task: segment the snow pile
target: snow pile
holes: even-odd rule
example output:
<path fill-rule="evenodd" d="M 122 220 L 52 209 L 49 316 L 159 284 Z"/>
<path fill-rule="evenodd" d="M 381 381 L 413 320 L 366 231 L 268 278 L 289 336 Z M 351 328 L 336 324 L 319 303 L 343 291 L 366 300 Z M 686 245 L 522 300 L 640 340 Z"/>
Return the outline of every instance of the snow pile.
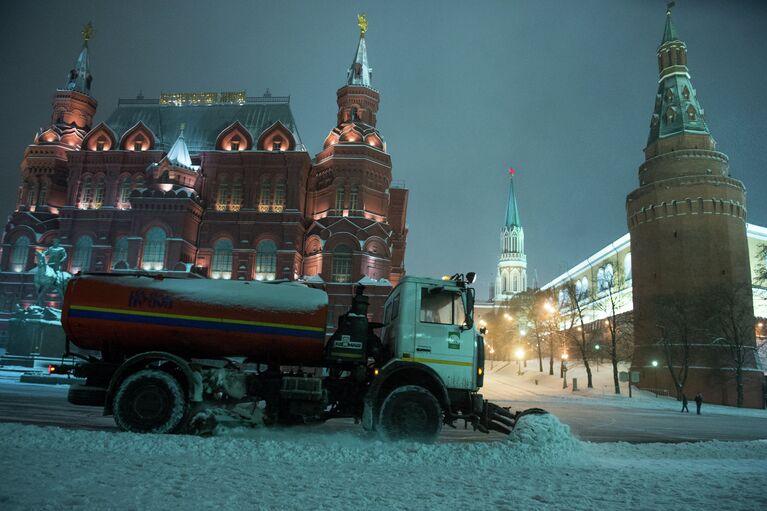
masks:
<path fill-rule="evenodd" d="M 571 456 L 581 452 L 581 442 L 572 435 L 569 426 L 562 424 L 554 414 L 529 414 L 521 417 L 509 437 L 509 441 L 518 443 L 527 448 L 546 456 Z"/>

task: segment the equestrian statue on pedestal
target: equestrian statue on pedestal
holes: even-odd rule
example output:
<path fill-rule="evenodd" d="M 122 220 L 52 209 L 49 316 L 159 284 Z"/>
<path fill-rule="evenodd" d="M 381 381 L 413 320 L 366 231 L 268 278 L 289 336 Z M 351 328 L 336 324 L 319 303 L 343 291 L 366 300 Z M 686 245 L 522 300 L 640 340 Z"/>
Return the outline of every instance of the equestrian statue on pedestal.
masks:
<path fill-rule="evenodd" d="M 44 298 L 47 293 L 51 291 L 58 292 L 62 300 L 68 282 L 73 276 L 69 273 L 62 270 L 63 264 L 67 258 L 67 253 L 65 248 L 60 245 L 60 240 L 56 238 L 51 246 L 41 252 L 36 253 L 37 266 L 34 281 L 37 293 L 37 306 L 43 306 Z"/>

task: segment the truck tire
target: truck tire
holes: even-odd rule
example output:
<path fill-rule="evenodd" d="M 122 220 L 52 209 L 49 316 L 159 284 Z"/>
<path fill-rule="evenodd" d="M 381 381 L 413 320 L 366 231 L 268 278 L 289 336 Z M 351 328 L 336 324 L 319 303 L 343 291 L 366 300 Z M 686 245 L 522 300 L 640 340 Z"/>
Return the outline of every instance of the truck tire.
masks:
<path fill-rule="evenodd" d="M 68 402 L 74 405 L 89 406 L 104 406 L 106 397 L 106 389 L 102 387 L 89 386 L 78 384 L 73 384 L 69 386 L 68 395 Z"/>
<path fill-rule="evenodd" d="M 414 385 L 407 385 L 395 389 L 386 397 L 381 406 L 379 415 L 378 428 L 384 438 L 391 441 L 404 440 L 414 440 L 429 443 L 435 441 L 441 429 L 443 418 L 441 406 L 433 394 L 423 387 Z"/>
<path fill-rule="evenodd" d="M 132 432 L 149 433 L 172 433 L 178 431 L 185 423 L 188 412 L 188 405 L 184 390 L 178 380 L 166 372 L 158 370 L 146 369 L 132 374 L 120 383 L 113 402 L 113 413 L 116 424 L 123 430 Z"/>

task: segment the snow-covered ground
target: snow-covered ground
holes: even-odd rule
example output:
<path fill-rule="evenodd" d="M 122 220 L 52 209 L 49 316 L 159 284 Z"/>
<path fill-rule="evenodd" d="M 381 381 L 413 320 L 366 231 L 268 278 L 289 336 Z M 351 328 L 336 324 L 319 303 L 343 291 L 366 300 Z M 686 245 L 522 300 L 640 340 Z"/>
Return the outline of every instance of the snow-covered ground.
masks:
<path fill-rule="evenodd" d="M 496 361 L 492 365 L 487 361 L 485 383 L 481 391 L 486 400 L 507 402 L 520 401 L 526 402 L 535 401 L 545 408 L 546 402 L 567 403 L 582 403 L 588 406 L 607 406 L 650 409 L 679 410 L 680 404 L 674 397 L 657 396 L 653 393 L 639 390 L 633 386 L 632 397 L 628 397 L 628 383 L 620 382 L 621 395 L 614 394 L 612 367 L 609 363 L 601 363 L 598 368 L 593 362 L 591 366 L 593 389 L 587 388 L 587 376 L 585 368 L 581 363 L 571 361 L 567 373 L 568 387 L 563 389 L 563 381 L 559 376 L 559 361 L 554 364 L 554 375 L 549 375 L 549 362 L 547 358 L 543 360 L 544 372 L 540 373 L 538 359 L 528 361 L 527 367 L 521 367 L 522 375 L 518 374 L 518 362 Z M 704 395 L 704 409 L 706 414 L 718 414 L 744 416 L 767 417 L 767 410 L 730 407 L 705 403 Z M 688 388 L 687 393 L 691 409 L 695 412 L 695 405 L 692 399 L 697 390 Z M 628 371 L 628 364 L 619 364 L 619 371 Z M 573 391 L 572 379 L 577 378 L 578 391 Z"/>
<path fill-rule="evenodd" d="M 360 434 L 325 434 L 303 430 L 275 431 L 235 430 L 210 438 L 69 430 L 0 423 L 0 508 L 5 510 L 112 509 L 158 510 L 173 509 L 374 509 L 492 509 L 525 510 L 554 509 L 713 509 L 726 510 L 765 509 L 767 505 L 767 441 L 678 444 L 593 444 L 579 442 L 554 416 L 526 416 L 510 439 L 502 442 L 423 445 L 407 443 L 383 443 Z"/>
<path fill-rule="evenodd" d="M 578 440 L 553 416 L 526 416 L 509 439 L 491 442 L 455 442 L 426 445 L 407 443 L 384 443 L 360 430 L 335 432 L 311 427 L 278 430 L 223 428 L 213 437 L 143 435 L 106 431 L 89 431 L 0 423 L 0 510 L 44 509 L 220 509 L 493 509 L 526 510 L 701 509 L 734 510 L 767 509 L 767 441 L 725 442 L 718 441 L 674 444 L 589 443 Z M 624 382 L 621 396 L 613 396 L 609 366 L 603 364 L 594 375 L 595 389 L 585 389 L 585 370 L 573 365 L 567 375 L 578 377 L 580 390 L 564 389 L 558 374 L 540 373 L 532 360 L 519 376 L 516 362 L 506 365 L 496 362 L 488 371 L 483 394 L 492 400 L 510 402 L 561 402 L 677 410 L 678 402 L 639 391 L 629 400 Z M 767 412 L 706 405 L 706 413 L 766 416 Z"/>

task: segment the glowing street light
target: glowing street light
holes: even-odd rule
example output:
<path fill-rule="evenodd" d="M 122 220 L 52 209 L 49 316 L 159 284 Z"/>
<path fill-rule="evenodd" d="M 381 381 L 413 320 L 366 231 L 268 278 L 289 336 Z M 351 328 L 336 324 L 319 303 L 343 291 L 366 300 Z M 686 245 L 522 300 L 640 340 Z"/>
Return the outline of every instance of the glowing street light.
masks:
<path fill-rule="evenodd" d="M 521 368 L 521 362 L 522 360 L 525 356 L 525 352 L 524 348 L 520 347 L 516 349 L 515 354 L 516 359 L 517 357 L 518 365 L 518 375 L 522 375 Z"/>
<path fill-rule="evenodd" d="M 656 360 L 652 360 L 651 364 L 654 369 L 654 387 L 656 391 L 656 397 L 658 397 L 657 386 L 657 373 L 658 361 Z"/>
<path fill-rule="evenodd" d="M 505 312 L 504 317 L 507 321 L 511 321 L 513 318 L 512 316 L 507 313 L 506 314 Z"/>

